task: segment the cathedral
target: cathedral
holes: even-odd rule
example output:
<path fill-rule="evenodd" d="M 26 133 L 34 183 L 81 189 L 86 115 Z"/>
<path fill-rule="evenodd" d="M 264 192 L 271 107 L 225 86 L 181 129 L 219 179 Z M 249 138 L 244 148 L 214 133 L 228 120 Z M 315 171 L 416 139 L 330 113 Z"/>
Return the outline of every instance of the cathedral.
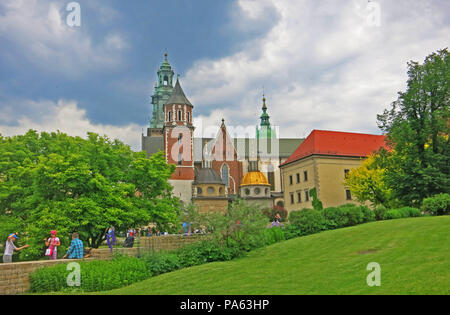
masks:
<path fill-rule="evenodd" d="M 299 138 L 278 138 L 278 131 L 271 125 L 265 96 L 262 100 L 262 112 L 259 123 L 256 127 L 255 136 L 231 137 L 224 120 L 218 123 L 219 130 L 215 138 L 194 137 L 195 126 L 193 120 L 194 106 L 186 96 L 181 86 L 179 76 L 174 80 L 174 71 L 168 60 L 167 52 L 157 74 L 158 78 L 151 101 L 153 109 L 151 119 L 145 135 L 142 133 L 142 149 L 149 156 L 159 151 L 164 151 L 167 163 L 176 165 L 176 170 L 169 181 L 173 188 L 173 193 L 184 203 L 194 202 L 202 212 L 216 211 L 225 212 L 230 201 L 237 197 L 242 198 L 266 208 L 270 208 L 276 205 L 284 207 L 283 184 L 279 167 L 290 157 L 304 140 Z M 258 117 L 257 110 L 255 105 L 255 116 Z"/>

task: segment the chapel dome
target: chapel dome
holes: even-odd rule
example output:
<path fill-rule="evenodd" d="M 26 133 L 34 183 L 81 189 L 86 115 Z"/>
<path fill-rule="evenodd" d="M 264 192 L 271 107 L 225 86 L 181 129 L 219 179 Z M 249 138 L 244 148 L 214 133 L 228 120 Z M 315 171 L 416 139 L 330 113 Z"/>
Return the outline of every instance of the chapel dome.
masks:
<path fill-rule="evenodd" d="M 242 181 L 241 186 L 259 185 L 263 185 L 270 186 L 270 185 L 266 177 L 262 172 L 258 171 L 252 171 L 247 173 L 244 177 Z"/>

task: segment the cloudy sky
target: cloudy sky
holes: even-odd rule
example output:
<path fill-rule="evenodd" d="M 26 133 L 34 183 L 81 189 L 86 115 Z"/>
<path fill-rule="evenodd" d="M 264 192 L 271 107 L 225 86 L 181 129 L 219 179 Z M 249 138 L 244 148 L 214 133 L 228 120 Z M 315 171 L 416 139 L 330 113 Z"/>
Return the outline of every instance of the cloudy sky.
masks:
<path fill-rule="evenodd" d="M 8 136 L 25 133 L 28 129 L 43 131 L 61 130 L 71 135 L 84 136 L 88 130 L 120 139 L 139 151 L 141 133 L 147 126 L 152 110 L 150 102 L 157 70 L 163 60 L 165 48 L 186 94 L 195 107 L 194 113 L 200 126 L 218 126 L 223 117 L 229 127 L 256 126 L 261 112 L 263 86 L 272 124 L 279 126 L 280 137 L 306 137 L 312 129 L 320 129 L 380 134 L 375 118 L 397 98 L 397 92 L 405 89 L 407 61 L 412 60 L 422 62 L 427 55 L 450 44 L 450 0 L 320 0 L 133 0 L 79 0 L 81 26 L 69 26 L 66 18 L 76 11 L 67 9 L 68 0 L 1 0 L 0 5 L 0 134 Z"/>

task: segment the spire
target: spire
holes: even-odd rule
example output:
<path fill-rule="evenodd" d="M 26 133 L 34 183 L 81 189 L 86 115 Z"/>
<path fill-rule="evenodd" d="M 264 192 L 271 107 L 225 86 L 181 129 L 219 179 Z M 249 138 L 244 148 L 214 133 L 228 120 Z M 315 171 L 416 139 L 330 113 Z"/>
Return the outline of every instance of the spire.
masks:
<path fill-rule="evenodd" d="M 264 93 L 263 95 L 263 106 L 262 108 L 263 112 L 261 116 L 260 115 L 261 123 L 260 121 L 260 126 L 270 126 L 270 122 L 269 120 L 270 116 L 267 113 L 266 99 Z"/>
<path fill-rule="evenodd" d="M 166 103 L 166 105 L 176 104 L 179 105 L 186 105 L 193 106 L 187 98 L 184 93 L 179 82 L 179 77 L 177 77 L 177 81 L 170 97 Z"/>

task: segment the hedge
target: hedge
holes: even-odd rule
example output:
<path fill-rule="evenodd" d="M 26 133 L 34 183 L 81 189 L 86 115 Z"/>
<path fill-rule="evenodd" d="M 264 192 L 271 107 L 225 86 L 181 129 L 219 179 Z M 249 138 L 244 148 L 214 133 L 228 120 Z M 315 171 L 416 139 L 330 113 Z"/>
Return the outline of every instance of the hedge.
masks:
<path fill-rule="evenodd" d="M 450 195 L 446 193 L 443 193 L 427 198 L 423 200 L 422 207 L 423 210 L 433 215 L 443 215 L 450 214 Z"/>

